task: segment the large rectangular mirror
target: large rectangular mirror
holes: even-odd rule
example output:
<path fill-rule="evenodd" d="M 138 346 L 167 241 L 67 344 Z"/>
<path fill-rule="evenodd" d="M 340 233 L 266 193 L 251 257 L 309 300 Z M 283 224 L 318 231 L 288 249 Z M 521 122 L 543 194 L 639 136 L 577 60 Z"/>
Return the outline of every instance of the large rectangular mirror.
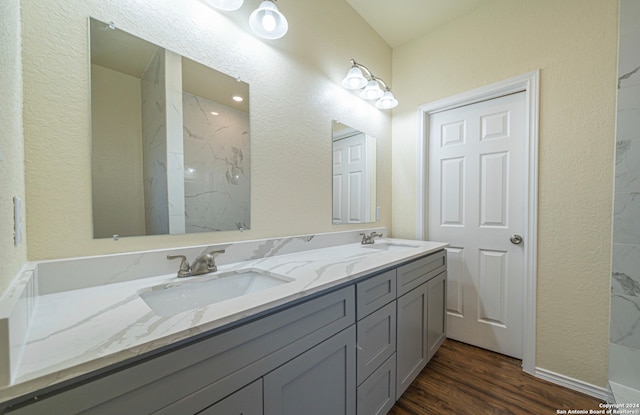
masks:
<path fill-rule="evenodd" d="M 237 230 L 248 229 L 250 225 L 250 156 L 249 85 L 232 77 L 92 18 L 90 22 L 93 229 L 95 238 Z"/>
<path fill-rule="evenodd" d="M 333 176 L 332 174 L 333 197 L 332 220 L 334 224 L 361 223 L 376 222 L 376 143 L 374 137 L 334 120 L 332 126 Z"/>

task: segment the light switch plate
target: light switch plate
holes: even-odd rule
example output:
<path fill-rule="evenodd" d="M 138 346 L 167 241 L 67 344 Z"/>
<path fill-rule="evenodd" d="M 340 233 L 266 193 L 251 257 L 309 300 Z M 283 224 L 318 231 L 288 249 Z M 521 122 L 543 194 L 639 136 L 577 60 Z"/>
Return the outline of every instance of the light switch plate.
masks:
<path fill-rule="evenodd" d="M 15 196 L 13 199 L 14 207 L 14 245 L 19 246 L 22 241 L 22 201 L 19 197 Z"/>
<path fill-rule="evenodd" d="M 376 207 L 376 219 L 377 221 L 380 220 L 381 213 L 381 209 L 378 205 L 378 207 Z"/>

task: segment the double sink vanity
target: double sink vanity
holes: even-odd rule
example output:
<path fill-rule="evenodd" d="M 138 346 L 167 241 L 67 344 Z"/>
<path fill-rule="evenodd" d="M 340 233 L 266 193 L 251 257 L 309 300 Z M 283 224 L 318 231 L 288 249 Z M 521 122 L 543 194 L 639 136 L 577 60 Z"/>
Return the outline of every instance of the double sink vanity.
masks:
<path fill-rule="evenodd" d="M 372 244 L 362 244 L 357 231 L 326 234 L 44 262 L 31 264 L 0 302 L 0 310 L 7 314 L 9 363 L 7 380 L 0 388 L 0 413 L 15 414 L 243 414 L 385 414 L 429 361 L 446 336 L 446 256 L 444 243 L 379 238 Z M 178 262 L 166 260 L 167 255 L 183 255 L 190 258 L 220 250 L 216 272 L 178 279 Z"/>

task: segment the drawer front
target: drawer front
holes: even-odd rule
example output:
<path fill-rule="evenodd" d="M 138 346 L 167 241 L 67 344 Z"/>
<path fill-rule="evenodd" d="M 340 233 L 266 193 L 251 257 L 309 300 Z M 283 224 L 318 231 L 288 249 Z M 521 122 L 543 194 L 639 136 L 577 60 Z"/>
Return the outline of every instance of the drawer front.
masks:
<path fill-rule="evenodd" d="M 396 365 L 395 353 L 385 362 L 361 385 L 357 388 L 357 415 L 383 415 L 387 414 L 394 404 L 396 400 L 395 384 L 396 380 Z"/>
<path fill-rule="evenodd" d="M 219 402 L 197 414 L 198 415 L 263 415 L 263 392 L 262 379 L 260 379 L 236 392 Z"/>
<path fill-rule="evenodd" d="M 394 269 L 365 280 L 356 284 L 357 308 L 356 314 L 359 321 L 369 314 L 392 301 L 396 298 L 396 270 Z"/>
<path fill-rule="evenodd" d="M 396 351 L 396 305 L 395 301 L 373 313 L 357 323 L 357 383 L 361 384 L 384 362 Z"/>
<path fill-rule="evenodd" d="M 112 413 L 117 414 L 183 414 L 196 413 L 236 391 L 298 355 L 349 326 L 355 322 L 355 290 L 352 285 L 313 299 L 214 336 L 78 386 L 9 412 L 13 415 L 29 415 L 58 413 L 68 415 L 83 413 L 83 415 Z"/>
<path fill-rule="evenodd" d="M 398 267 L 397 272 L 397 293 L 399 297 L 446 270 L 446 252 L 442 250 L 424 257 L 402 266 Z"/>

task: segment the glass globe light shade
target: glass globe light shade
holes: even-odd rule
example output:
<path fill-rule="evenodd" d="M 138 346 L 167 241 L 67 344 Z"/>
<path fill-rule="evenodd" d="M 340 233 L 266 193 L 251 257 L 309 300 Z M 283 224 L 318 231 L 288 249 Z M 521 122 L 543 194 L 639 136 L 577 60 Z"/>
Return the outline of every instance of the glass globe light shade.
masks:
<path fill-rule="evenodd" d="M 379 99 L 384 93 L 380 87 L 377 81 L 373 80 L 369 80 L 367 84 L 363 91 L 361 92 L 360 97 L 367 100 L 372 100 Z"/>
<path fill-rule="evenodd" d="M 381 98 L 375 104 L 377 108 L 382 109 L 390 109 L 395 107 L 398 105 L 398 101 L 395 98 L 391 92 L 392 91 L 386 90 L 388 91 L 385 91 Z"/>
<path fill-rule="evenodd" d="M 269 0 L 264 0 L 257 9 L 252 12 L 249 19 L 250 26 L 254 33 L 263 38 L 272 40 L 281 38 L 288 32 L 288 22 L 284 16 L 273 2 Z"/>
<path fill-rule="evenodd" d="M 348 72 L 342 82 L 342 86 L 348 89 L 360 89 L 367 85 L 367 79 L 363 75 L 361 69 L 355 66 L 353 66 Z"/>
<path fill-rule="evenodd" d="M 234 11 L 239 9 L 243 4 L 243 0 L 206 0 L 206 3 L 215 8 L 220 10 L 229 11 Z"/>

